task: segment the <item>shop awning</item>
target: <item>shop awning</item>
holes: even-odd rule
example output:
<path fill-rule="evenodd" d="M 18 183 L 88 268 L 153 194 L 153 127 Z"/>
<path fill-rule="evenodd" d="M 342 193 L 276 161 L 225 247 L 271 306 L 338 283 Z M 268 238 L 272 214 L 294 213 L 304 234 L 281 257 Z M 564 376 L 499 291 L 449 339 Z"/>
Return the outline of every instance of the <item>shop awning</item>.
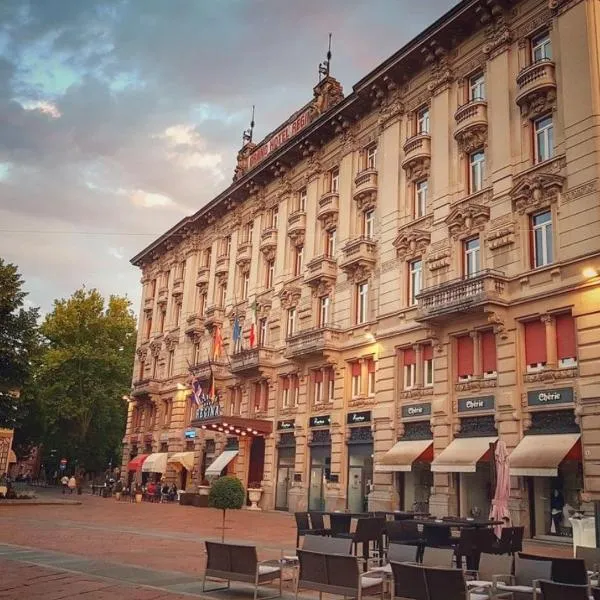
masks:
<path fill-rule="evenodd" d="M 441 472 L 445 473 L 454 472 L 458 472 L 469 473 L 476 472 L 477 463 L 485 457 L 490 451 L 490 445 L 497 441 L 498 437 L 473 437 L 469 438 L 455 438 L 441 453 L 432 463 L 431 468 L 432 472 Z"/>
<path fill-rule="evenodd" d="M 239 450 L 226 450 L 216 458 L 206 470 L 205 476 L 219 476 L 221 472 L 238 454 Z"/>
<path fill-rule="evenodd" d="M 580 433 L 564 433 L 561 434 L 526 435 L 509 455 L 510 474 L 514 476 L 537 476 L 554 477 L 558 475 L 558 466 L 579 443 Z"/>
<path fill-rule="evenodd" d="M 15 453 L 12 449 L 9 451 L 8 458 L 8 464 L 18 463 L 17 462 L 17 458 Z"/>
<path fill-rule="evenodd" d="M 165 473 L 167 469 L 167 463 L 168 453 L 153 453 L 148 456 L 144 462 L 142 466 L 142 472 L 159 473 Z"/>
<path fill-rule="evenodd" d="M 140 454 L 136 456 L 131 460 L 130 460 L 127 466 L 127 471 L 137 471 L 141 469 L 145 461 L 149 455 L 147 454 Z"/>
<path fill-rule="evenodd" d="M 195 457 L 194 452 L 178 452 L 169 457 L 167 462 L 170 464 L 177 464 L 181 466 L 189 471 L 193 470 Z"/>
<path fill-rule="evenodd" d="M 411 471 L 413 463 L 419 459 L 431 461 L 432 457 L 433 440 L 429 439 L 425 440 L 403 440 L 399 441 L 383 456 L 381 460 L 375 467 L 375 472 L 406 472 Z"/>

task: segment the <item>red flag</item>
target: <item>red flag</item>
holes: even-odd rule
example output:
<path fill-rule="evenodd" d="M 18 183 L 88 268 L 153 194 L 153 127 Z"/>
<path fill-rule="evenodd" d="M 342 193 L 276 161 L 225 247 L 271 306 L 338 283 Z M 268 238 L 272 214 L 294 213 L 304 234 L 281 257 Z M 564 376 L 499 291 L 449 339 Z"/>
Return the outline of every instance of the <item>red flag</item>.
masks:
<path fill-rule="evenodd" d="M 256 330 L 257 304 L 255 299 L 251 306 L 252 312 L 252 320 L 249 338 L 250 347 L 254 347 L 256 340 Z"/>
<path fill-rule="evenodd" d="M 218 360 L 222 356 L 223 348 L 223 340 L 219 326 L 215 326 L 214 332 L 213 343 L 213 360 Z"/>

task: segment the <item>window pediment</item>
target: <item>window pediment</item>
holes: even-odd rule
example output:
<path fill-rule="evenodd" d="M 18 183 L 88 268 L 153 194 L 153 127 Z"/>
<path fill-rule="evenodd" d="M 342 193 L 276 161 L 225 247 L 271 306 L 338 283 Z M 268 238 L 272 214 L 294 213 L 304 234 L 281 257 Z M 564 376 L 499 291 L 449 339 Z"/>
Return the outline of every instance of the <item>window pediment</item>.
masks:
<path fill-rule="evenodd" d="M 406 228 L 400 231 L 393 244 L 396 249 L 397 256 L 401 258 L 406 258 L 411 256 L 424 254 L 431 241 L 431 232 L 424 229 L 418 228 Z M 430 223 L 423 223 L 424 226 L 432 224 Z"/>
<path fill-rule="evenodd" d="M 489 221 L 490 215 L 490 210 L 488 206 L 472 203 L 460 205 L 453 209 L 446 218 L 445 221 L 451 236 L 456 239 L 463 235 L 478 231 L 483 231 L 485 224 Z"/>
<path fill-rule="evenodd" d="M 282 307 L 286 309 L 297 307 L 299 303 L 301 296 L 301 287 L 293 285 L 288 285 L 283 288 L 278 294 Z"/>
<path fill-rule="evenodd" d="M 563 188 L 565 180 L 563 176 L 550 173 L 538 173 L 522 176 L 509 192 L 512 202 L 513 211 L 522 214 L 529 213 L 548 206 L 556 202 L 559 194 Z"/>

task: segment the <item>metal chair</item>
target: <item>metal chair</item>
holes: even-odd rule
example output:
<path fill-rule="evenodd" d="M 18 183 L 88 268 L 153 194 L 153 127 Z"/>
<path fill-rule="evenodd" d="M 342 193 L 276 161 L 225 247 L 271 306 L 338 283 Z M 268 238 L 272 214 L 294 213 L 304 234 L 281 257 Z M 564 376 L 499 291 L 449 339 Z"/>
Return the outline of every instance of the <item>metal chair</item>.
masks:
<path fill-rule="evenodd" d="M 519 554 L 515 555 L 514 571 L 514 575 L 506 576 L 508 583 L 498 581 L 494 586 L 493 592 L 497 594 L 513 593 L 529 594 L 534 595 L 539 592 L 539 580 L 551 580 L 552 562 L 548 560 L 533 560 L 524 558 Z"/>
<path fill-rule="evenodd" d="M 428 600 L 485 600 L 489 598 L 488 594 L 481 594 L 471 590 L 467 586 L 464 571 L 457 569 L 450 569 L 426 567 L 424 570 L 425 583 L 427 588 Z"/>
<path fill-rule="evenodd" d="M 299 538 L 305 536 L 311 533 L 311 528 L 310 523 L 309 516 L 308 512 L 295 512 L 294 515 L 296 524 L 297 532 L 296 543 L 296 547 L 299 547 Z"/>
<path fill-rule="evenodd" d="M 323 513 L 314 511 L 310 511 L 309 514 L 311 525 L 311 529 L 314 534 L 319 535 L 331 535 L 331 530 L 325 527 Z"/>
<path fill-rule="evenodd" d="M 397 598 L 415 600 L 428 600 L 428 595 L 423 566 L 417 565 L 413 565 L 405 563 L 401 563 L 391 562 L 392 578 L 392 592 L 391 596 L 392 600 Z"/>
<path fill-rule="evenodd" d="M 542 580 L 539 582 L 542 595 L 544 600 L 589 600 L 589 589 L 587 585 L 572 585 L 550 581 Z"/>
<path fill-rule="evenodd" d="M 425 547 L 422 558 L 422 565 L 425 567 L 453 568 L 454 554 L 453 549 L 439 548 L 435 548 Z"/>

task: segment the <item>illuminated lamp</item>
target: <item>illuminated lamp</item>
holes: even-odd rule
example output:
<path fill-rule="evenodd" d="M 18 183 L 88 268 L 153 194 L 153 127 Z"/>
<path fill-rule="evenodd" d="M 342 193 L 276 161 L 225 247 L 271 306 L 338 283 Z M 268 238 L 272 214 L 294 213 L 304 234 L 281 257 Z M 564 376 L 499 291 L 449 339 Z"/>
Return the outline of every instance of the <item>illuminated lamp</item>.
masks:
<path fill-rule="evenodd" d="M 253 430 L 252 433 L 254 435 L 258 435 L 258 432 L 255 430 Z"/>
<path fill-rule="evenodd" d="M 248 434 L 244 431 L 242 431 L 241 434 L 242 436 L 246 436 Z"/>

